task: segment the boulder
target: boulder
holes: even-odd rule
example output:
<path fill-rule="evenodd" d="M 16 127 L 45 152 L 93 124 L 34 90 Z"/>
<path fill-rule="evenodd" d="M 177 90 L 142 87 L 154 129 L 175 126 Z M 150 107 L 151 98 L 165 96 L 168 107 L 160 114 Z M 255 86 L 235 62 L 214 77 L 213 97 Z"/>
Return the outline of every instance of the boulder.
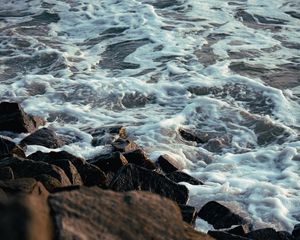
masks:
<path fill-rule="evenodd" d="M 9 180 L 14 179 L 14 175 L 12 169 L 9 167 L 2 167 L 4 168 L 0 168 L 0 180 Z"/>
<path fill-rule="evenodd" d="M 195 224 L 197 216 L 197 212 L 196 208 L 188 205 L 178 204 L 179 207 L 181 212 L 183 221 L 184 221 L 192 225 L 193 226 L 195 226 Z"/>
<path fill-rule="evenodd" d="M 247 221 L 240 216 L 236 214 L 232 210 L 225 206 L 215 201 L 211 201 L 207 203 L 199 210 L 198 216 L 202 219 L 206 221 L 210 224 L 216 229 L 229 228 L 234 225 L 248 224 L 247 223 Z"/>
<path fill-rule="evenodd" d="M 143 192 L 133 192 L 119 193 L 94 187 L 88 188 L 82 187 L 78 190 L 59 192 L 51 195 L 49 199 L 49 204 L 51 208 L 56 228 L 56 239 L 84 239 L 95 240 L 102 239 L 121 240 L 144 239 L 161 240 L 165 239 L 180 240 L 199 240 L 210 239 L 207 235 L 199 233 L 185 226 L 181 218 L 180 212 L 175 203 L 167 199 L 151 193 Z"/>
<path fill-rule="evenodd" d="M 297 238 L 300 238 L 300 224 L 296 224 L 294 227 L 293 232 L 292 230 L 292 235 Z"/>
<path fill-rule="evenodd" d="M 260 229 L 250 232 L 247 234 L 246 235 L 247 238 L 255 240 L 281 240 L 278 233 L 274 229 L 270 228 L 263 228 L 265 229 Z"/>
<path fill-rule="evenodd" d="M 0 136 L 0 158 L 4 157 L 5 156 L 9 156 L 16 155 L 21 157 L 25 157 L 25 154 L 23 150 L 17 145 L 8 137 L 6 137 Z"/>
<path fill-rule="evenodd" d="M 139 149 L 139 147 L 136 143 L 129 139 L 117 139 L 116 141 L 112 143 L 113 151 L 125 152 L 132 151 L 138 149 Z"/>
<path fill-rule="evenodd" d="M 0 131 L 8 131 L 16 133 L 26 133 L 35 131 L 38 127 L 44 125 L 45 121 L 40 117 L 34 116 L 29 115 L 25 113 L 20 105 L 21 104 L 15 103 L 5 102 L 1 102 L 0 105 Z"/>
<path fill-rule="evenodd" d="M 156 169 L 156 166 L 154 162 L 153 162 L 147 157 L 145 152 L 141 149 L 138 149 L 127 152 L 124 152 L 123 155 L 127 160 L 130 163 L 141 166 L 142 167 L 153 170 L 154 169 Z"/>
<path fill-rule="evenodd" d="M 116 173 L 109 186 L 109 188 L 115 191 L 122 191 L 120 192 L 135 190 L 140 190 L 149 191 L 171 199 L 175 201 L 180 204 L 185 204 L 188 199 L 188 190 L 185 186 L 177 184 L 170 180 L 166 177 L 158 173 L 138 166 L 133 164 L 129 164 L 124 166 Z"/>
<path fill-rule="evenodd" d="M 245 237 L 246 235 L 249 231 L 249 225 L 245 224 L 246 225 L 241 225 L 234 227 L 233 228 L 226 231 L 227 232 L 231 234 L 237 235 L 240 236 Z"/>
<path fill-rule="evenodd" d="M 173 181 L 177 183 L 182 182 L 186 182 L 193 185 L 203 185 L 203 183 L 199 180 L 189 175 L 188 174 L 181 171 L 175 171 L 165 175 Z"/>
<path fill-rule="evenodd" d="M 282 231 L 277 231 L 278 238 L 281 240 L 297 240 L 297 238 L 296 238 L 289 233 L 290 232 Z"/>
<path fill-rule="evenodd" d="M 54 131 L 48 128 L 42 128 L 34 132 L 30 135 L 24 138 L 21 142 L 21 146 L 32 145 L 38 145 L 43 146 L 49 148 L 57 148 L 62 147 L 65 143 L 63 139 L 64 138 L 59 137 Z"/>
<path fill-rule="evenodd" d="M 179 131 L 180 136 L 185 140 L 187 141 L 191 141 L 202 144 L 207 142 L 208 140 L 208 138 L 207 140 L 205 136 L 204 138 L 195 132 L 192 131 L 194 130 L 191 130 L 180 128 Z"/>
<path fill-rule="evenodd" d="M 53 240 L 53 231 L 49 208 L 47 202 L 47 200 L 43 197 L 35 195 L 21 195 L 23 196 L 10 197 L 6 199 L 0 199 L 0 227 L 1 239 L 10 240 Z"/>
<path fill-rule="evenodd" d="M 57 180 L 60 185 L 62 186 L 66 186 L 71 185 L 70 181 L 63 170 L 57 166 L 48 164 L 43 162 L 40 162 L 24 159 L 13 157 L 9 157 L 2 159 L 0 162 L 0 168 L 6 167 L 10 167 L 12 169 L 15 178 L 31 178 L 31 177 L 41 181 L 49 191 L 53 188 L 46 183 L 50 183 L 48 182 L 44 182 L 45 178 L 45 175 L 49 176 Z M 39 178 L 40 175 L 43 175 L 43 177 Z"/>
<path fill-rule="evenodd" d="M 182 164 L 181 164 L 170 156 L 166 154 L 164 154 L 159 157 L 157 161 L 157 165 L 166 173 L 170 173 L 175 171 L 183 169 L 183 168 Z"/>
<path fill-rule="evenodd" d="M 103 171 L 106 173 L 111 172 L 117 172 L 120 168 L 128 163 L 125 157 L 119 152 L 114 152 L 112 153 L 107 155 L 103 155 L 97 156 L 94 158 L 87 161 L 98 167 Z"/>

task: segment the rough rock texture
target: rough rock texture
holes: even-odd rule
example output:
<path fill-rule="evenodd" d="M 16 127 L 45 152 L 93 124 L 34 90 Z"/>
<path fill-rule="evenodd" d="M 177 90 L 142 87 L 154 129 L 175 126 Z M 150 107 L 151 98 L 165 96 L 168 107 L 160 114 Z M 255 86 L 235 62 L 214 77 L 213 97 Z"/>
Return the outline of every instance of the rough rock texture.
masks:
<path fill-rule="evenodd" d="M 164 154 L 159 157 L 157 161 L 158 166 L 166 173 L 170 173 L 179 170 L 180 170 L 184 167 L 181 164 L 170 156 L 166 154 Z"/>
<path fill-rule="evenodd" d="M 178 206 L 179 206 L 182 216 L 183 221 L 184 221 L 192 225 L 193 226 L 195 226 L 195 224 L 197 216 L 197 212 L 196 208 L 191 206 L 179 204 Z"/>
<path fill-rule="evenodd" d="M 295 237 L 300 238 L 300 224 L 296 224 L 294 227 L 293 232 L 292 230 L 292 235 Z"/>
<path fill-rule="evenodd" d="M 207 139 L 203 139 L 201 136 L 199 136 L 191 130 L 187 130 L 187 129 L 180 128 L 179 131 L 179 133 L 184 140 L 188 141 L 192 141 L 198 143 L 206 143 L 207 141 Z"/>
<path fill-rule="evenodd" d="M 127 139 L 117 139 L 116 141 L 112 143 L 113 150 L 116 151 L 122 152 L 126 152 L 134 150 L 139 149 L 139 146 L 131 140 Z"/>
<path fill-rule="evenodd" d="M 215 201 L 211 201 L 207 203 L 200 209 L 200 210 L 198 214 L 199 217 L 211 224 L 212 224 L 215 229 L 229 228 L 230 227 L 234 225 L 246 224 L 248 222 L 240 216 L 236 214 L 230 209 Z"/>
<path fill-rule="evenodd" d="M 13 157 L 9 157 L 1 160 L 0 163 L 0 168 L 6 167 L 10 167 L 12 169 L 15 178 L 28 178 L 32 177 L 38 180 L 42 181 L 46 188 L 50 191 L 56 186 L 56 183 L 53 187 L 50 183 L 52 183 L 45 180 L 48 179 L 44 177 L 48 176 L 57 180 L 59 186 L 66 186 L 71 185 L 70 181 L 63 170 L 59 167 L 42 162 L 38 162 L 30 160 Z"/>
<path fill-rule="evenodd" d="M 57 160 L 51 161 L 51 164 L 55 165 L 59 167 L 63 170 L 69 179 L 71 183 L 71 184 L 76 185 L 83 185 L 83 182 L 79 173 L 75 166 L 68 160 L 66 159 L 60 159 L 62 160 Z"/>
<path fill-rule="evenodd" d="M 217 240 L 250 240 L 252 239 L 248 238 L 232 234 L 228 233 L 229 232 L 219 231 L 208 231 L 208 234 L 213 237 Z M 259 240 L 263 240 L 265 239 L 261 239 Z"/>
<path fill-rule="evenodd" d="M 17 155 L 21 157 L 25 157 L 25 154 L 23 150 L 12 141 L 13 140 L 7 137 L 0 137 L 0 157 L 12 155 Z"/>
<path fill-rule="evenodd" d="M 265 228 L 263 229 L 259 229 L 251 232 L 246 235 L 247 238 L 255 240 L 281 240 L 278 234 L 274 229 L 270 228 Z"/>
<path fill-rule="evenodd" d="M 153 162 L 147 157 L 145 152 L 141 149 L 137 149 L 132 151 L 126 152 L 124 152 L 123 155 L 127 160 L 130 163 L 141 166 L 142 167 L 153 170 L 154 168 L 155 170 L 156 166 L 154 162 Z"/>
<path fill-rule="evenodd" d="M 91 160 L 89 160 L 89 162 L 98 167 L 103 171 L 106 173 L 109 172 L 117 172 L 121 167 L 126 165 L 128 163 L 125 157 L 119 152 L 113 152 L 112 154 L 106 155 L 101 155 L 96 157 Z"/>
<path fill-rule="evenodd" d="M 196 239 L 200 240 L 205 239 L 210 239 L 208 236 L 194 231 L 184 225 L 181 219 L 180 212 L 176 204 L 169 200 L 153 194 L 144 192 L 138 192 L 118 193 L 101 189 L 96 187 L 88 188 L 83 187 L 79 190 L 65 192 L 61 192 L 51 195 L 49 202 L 55 221 L 57 239 L 84 239 L 95 240 L 102 239 L 117 240 L 148 239 L 157 240 L 170 239 L 175 240 Z"/>
<path fill-rule="evenodd" d="M 128 164 L 120 169 L 114 177 L 111 182 L 109 187 L 113 190 L 117 191 L 121 191 L 142 190 L 153 192 L 171 199 L 175 201 L 180 204 L 185 204 L 188 199 L 188 190 L 185 186 L 177 184 L 173 182 L 164 176 L 156 172 L 137 166 L 133 164 Z"/>
<path fill-rule="evenodd" d="M 14 179 L 14 175 L 12 169 L 9 167 L 3 167 L 5 168 L 0 168 L 0 180 L 9 180 Z"/>
<path fill-rule="evenodd" d="M 246 225 L 241 225 L 234 227 L 233 228 L 226 231 L 227 232 L 231 234 L 232 234 L 245 237 L 246 235 L 249 231 L 249 225 L 245 224 Z"/>
<path fill-rule="evenodd" d="M 53 130 L 47 128 L 43 128 L 36 131 L 22 140 L 20 144 L 22 145 L 20 146 L 33 145 L 39 145 L 44 146 L 50 148 L 58 148 L 64 145 L 65 143 L 63 139 L 56 134 Z"/>
<path fill-rule="evenodd" d="M 35 131 L 39 126 L 44 125 L 45 121 L 42 118 L 34 116 L 31 116 L 25 113 L 19 103 L 2 102 L 1 104 L 0 102 L 0 131 L 9 131 L 17 133 L 21 133 L 25 132 L 26 133 Z"/>
<path fill-rule="evenodd" d="M 0 238 L 4 240 L 52 240 L 52 221 L 50 218 L 50 213 L 48 205 L 46 199 L 43 197 L 35 195 L 24 195 L 22 196 L 14 197 L 10 197 L 6 199 L 0 199 Z"/>
<path fill-rule="evenodd" d="M 182 182 L 186 182 L 193 185 L 203 185 L 203 183 L 199 180 L 189 175 L 188 174 L 181 171 L 175 171 L 165 175 L 173 181 L 177 183 Z"/>

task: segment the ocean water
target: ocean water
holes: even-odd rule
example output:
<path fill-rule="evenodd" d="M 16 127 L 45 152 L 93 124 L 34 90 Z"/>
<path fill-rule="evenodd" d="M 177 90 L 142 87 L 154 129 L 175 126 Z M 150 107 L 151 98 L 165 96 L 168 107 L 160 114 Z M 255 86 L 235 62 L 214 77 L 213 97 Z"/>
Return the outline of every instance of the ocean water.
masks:
<path fill-rule="evenodd" d="M 206 183 L 202 187 L 185 184 L 190 190 L 189 204 L 199 208 L 211 200 L 225 201 L 253 222 L 255 228 L 268 227 L 291 231 L 294 225 L 300 221 L 300 136 L 300 4 L 299 0 L 138 0 L 17 0 L 0 0 L 0 101 L 20 101 L 26 112 L 46 117 L 49 126 L 75 140 L 61 149 L 83 157 L 88 158 L 107 150 L 107 146 L 91 147 L 92 136 L 84 129 L 106 125 L 123 124 L 127 129 L 129 136 L 142 146 L 154 161 L 162 153 L 170 154 L 184 167 L 184 171 Z M 188 141 L 179 134 L 181 129 L 194 132 L 205 143 Z M 45 147 L 31 146 L 27 151 L 27 155 L 37 150 L 51 151 Z M 197 228 L 204 231 L 211 227 L 198 219 Z M 14 139 L 19 142 L 25 135 L 21 134 Z"/>

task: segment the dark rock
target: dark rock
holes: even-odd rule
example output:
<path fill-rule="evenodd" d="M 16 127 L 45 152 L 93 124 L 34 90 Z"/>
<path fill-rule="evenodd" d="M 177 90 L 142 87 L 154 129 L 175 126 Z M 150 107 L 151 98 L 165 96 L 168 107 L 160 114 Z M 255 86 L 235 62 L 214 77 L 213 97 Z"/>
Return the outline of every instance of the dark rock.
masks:
<path fill-rule="evenodd" d="M 162 170 L 166 173 L 170 173 L 175 171 L 180 170 L 183 168 L 178 161 L 177 161 L 168 155 L 167 154 L 163 154 L 165 155 L 162 155 L 158 158 L 157 163 Z"/>
<path fill-rule="evenodd" d="M 251 238 L 248 238 L 232 234 L 228 233 L 229 232 L 219 231 L 208 231 L 208 234 L 213 237 L 217 240 L 251 240 Z M 263 240 L 265 239 L 260 239 Z"/>
<path fill-rule="evenodd" d="M 19 178 L 19 179 L 0 181 L 0 188 L 4 190 L 7 194 L 11 194 L 22 193 L 40 195 L 47 196 L 48 192 L 42 184 L 34 179 L 35 178 Z"/>
<path fill-rule="evenodd" d="M 119 139 L 112 143 L 112 144 L 114 151 L 125 152 L 133 151 L 134 150 L 139 149 L 139 147 L 136 143 L 129 139 Z"/>
<path fill-rule="evenodd" d="M 12 169 L 9 167 L 3 167 L 5 168 L 0 168 L 0 180 L 9 180 L 14 179 L 14 175 Z"/>
<path fill-rule="evenodd" d="M 30 178 L 32 177 L 36 179 L 41 181 L 50 192 L 52 188 L 51 189 L 48 183 L 50 182 L 44 182 L 45 178 L 45 175 L 53 178 L 57 180 L 58 183 L 62 186 L 67 186 L 72 184 L 70 182 L 64 171 L 60 168 L 59 167 L 42 162 L 40 162 L 12 157 L 8 157 L 10 158 L 5 158 L 0 161 L 0 168 L 6 167 L 10 167 L 12 169 L 15 178 Z M 44 175 L 41 179 L 40 175 Z"/>
<path fill-rule="evenodd" d="M 24 151 L 9 138 L 7 137 L 0 137 L 0 157 L 7 156 L 9 156 L 16 155 L 20 157 L 25 157 L 25 155 Z"/>
<path fill-rule="evenodd" d="M 25 113 L 19 103 L 2 102 L 1 104 L 0 102 L 0 131 L 8 131 L 18 133 L 23 133 L 31 132 L 35 131 L 38 127 L 45 124 L 45 121 L 41 118 L 36 116 L 32 116 Z"/>
<path fill-rule="evenodd" d="M 292 234 L 288 233 L 290 232 L 282 231 L 278 231 L 277 234 L 279 239 L 282 240 L 295 240 L 297 239 L 293 237 Z"/>
<path fill-rule="evenodd" d="M 59 21 L 60 19 L 59 15 L 57 13 L 53 13 L 46 11 L 42 12 L 41 14 L 33 16 L 32 18 L 40 24 L 42 23 L 43 24 L 49 24 L 53 22 L 55 23 Z"/>
<path fill-rule="evenodd" d="M 297 238 L 300 238 L 300 224 L 296 224 L 294 227 L 293 232 L 292 230 L 292 235 Z"/>
<path fill-rule="evenodd" d="M 246 235 L 249 231 L 249 225 L 245 224 L 246 225 L 241 225 L 234 227 L 233 228 L 226 231 L 227 232 L 231 234 L 237 235 L 240 236 L 245 237 Z"/>
<path fill-rule="evenodd" d="M 197 143 L 201 143 L 201 144 L 206 142 L 205 139 L 203 139 L 198 136 L 190 130 L 185 129 L 181 128 L 179 129 L 179 133 L 184 140 L 189 141 L 193 141 Z"/>
<path fill-rule="evenodd" d="M 178 204 L 180 205 L 178 205 L 181 211 L 183 221 L 184 221 L 192 225 L 193 226 L 195 226 L 195 224 L 197 216 L 197 212 L 196 208 L 188 205 Z"/>
<path fill-rule="evenodd" d="M 174 172 L 173 172 L 166 174 L 167 177 L 173 181 L 177 183 L 182 182 L 186 182 L 193 185 L 203 185 L 203 183 L 199 180 L 189 175 L 188 174 L 181 171 L 176 171 Z"/>
<path fill-rule="evenodd" d="M 211 239 L 206 235 L 195 231 L 185 225 L 181 219 L 180 212 L 175 203 L 167 199 L 151 193 L 143 192 L 139 192 L 119 193 L 94 187 L 90 188 L 81 187 L 79 190 L 59 192 L 51 195 L 49 199 L 49 203 L 55 224 L 56 229 L 56 239 L 77 239 L 79 235 L 81 239 L 97 240 L 100 239 L 120 239 L 124 240 L 141 239 L 164 240 L 162 239 L 183 240 L 207 240 Z"/>
<path fill-rule="evenodd" d="M 171 199 L 175 201 L 180 204 L 185 204 L 188 199 L 188 190 L 185 186 L 177 184 L 170 180 L 164 176 L 158 173 L 138 166 L 133 164 L 129 164 L 122 167 L 117 173 L 112 180 L 109 187 L 115 191 L 122 191 L 141 190 L 153 192 Z"/>
<path fill-rule="evenodd" d="M 251 232 L 246 235 L 246 237 L 247 237 L 254 240 L 280 240 L 279 236 L 275 230 L 271 228 L 265 228 L 263 229 L 259 229 Z"/>
<path fill-rule="evenodd" d="M 56 188 L 51 192 L 52 194 L 55 193 L 68 191 L 79 190 L 81 186 L 77 185 L 70 185 L 72 186 L 60 187 Z"/>
<path fill-rule="evenodd" d="M 51 161 L 62 160 L 68 160 L 75 166 L 78 171 L 80 175 L 84 185 L 88 186 L 101 185 L 105 185 L 106 181 L 106 177 L 103 171 L 98 168 L 98 167 L 88 163 L 83 159 L 75 156 L 65 151 L 55 152 L 44 153 L 40 151 L 38 151 L 27 157 L 30 159 L 32 159 L 36 161 L 42 161 L 51 163 Z"/>
<path fill-rule="evenodd" d="M 127 159 L 128 163 L 130 163 L 141 166 L 142 167 L 153 170 L 154 169 L 156 169 L 156 166 L 154 162 L 153 162 L 147 157 L 145 152 L 141 149 L 137 149 L 135 150 L 123 153 L 123 156 Z"/>
<path fill-rule="evenodd" d="M 22 140 L 20 144 L 22 145 L 20 146 L 33 145 L 39 145 L 44 146 L 50 148 L 57 148 L 62 147 L 65 143 L 63 139 L 56 134 L 53 130 L 47 128 L 43 128 L 36 131 Z"/>
<path fill-rule="evenodd" d="M 6 240 L 49 240 L 53 239 L 52 232 L 53 234 L 52 223 L 50 217 L 50 213 L 46 198 L 40 196 L 34 195 L 21 195 L 23 196 L 13 197 L 8 198 L 5 200 L 0 200 L 0 227 L 1 239 Z"/>
<path fill-rule="evenodd" d="M 109 172 L 117 172 L 120 168 L 128 163 L 125 157 L 119 152 L 114 152 L 111 154 L 105 155 L 101 155 L 96 157 L 91 160 L 89 160 L 89 162 L 98 167 L 103 171 L 106 173 Z"/>
<path fill-rule="evenodd" d="M 226 207 L 215 201 L 211 201 L 207 203 L 201 208 L 201 209 L 198 214 L 199 217 L 211 224 L 212 224 L 215 229 L 229 228 L 230 227 L 234 225 L 238 225 L 245 224 L 248 222 L 240 216 L 236 214 L 230 209 Z"/>

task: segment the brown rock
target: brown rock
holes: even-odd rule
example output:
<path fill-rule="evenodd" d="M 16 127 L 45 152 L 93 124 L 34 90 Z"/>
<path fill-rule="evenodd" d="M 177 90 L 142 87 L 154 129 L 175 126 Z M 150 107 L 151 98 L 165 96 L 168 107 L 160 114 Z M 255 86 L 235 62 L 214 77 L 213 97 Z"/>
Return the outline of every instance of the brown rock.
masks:
<path fill-rule="evenodd" d="M 158 173 L 138 166 L 133 164 L 129 164 L 122 167 L 116 174 L 112 180 L 109 187 L 113 190 L 118 191 L 122 191 L 140 190 L 149 191 L 171 199 L 175 201 L 180 204 L 185 204 L 188 199 L 188 190 L 185 186 L 177 184 L 170 180 L 164 176 Z"/>
<path fill-rule="evenodd" d="M 112 143 L 112 146 L 114 151 L 125 152 L 132 151 L 138 149 L 139 149 L 139 147 L 136 143 L 129 139 L 117 139 L 116 141 Z"/>
<path fill-rule="evenodd" d="M 0 199 L 0 227 L 1 239 L 10 240 L 52 240 L 52 235 L 53 231 L 52 226 L 52 222 L 50 218 L 50 213 L 48 205 L 46 199 L 43 197 L 35 195 L 22 195 L 24 196 L 12 197 L 5 200 Z"/>
<path fill-rule="evenodd" d="M 88 188 L 83 187 L 79 190 L 52 194 L 49 200 L 55 222 L 57 239 L 77 239 L 75 238 L 94 240 L 102 239 L 119 240 L 145 239 L 160 240 L 166 239 L 179 240 L 198 240 L 211 239 L 203 234 L 199 233 L 184 225 L 181 219 L 180 212 L 176 204 L 169 200 L 154 194 L 143 192 L 137 192 L 119 193 L 101 189 L 96 187 Z"/>
<path fill-rule="evenodd" d="M 199 180 L 189 175 L 188 174 L 181 171 L 176 171 L 166 174 L 167 177 L 173 181 L 177 183 L 182 182 L 186 182 L 193 185 L 203 185 L 203 183 Z"/>
<path fill-rule="evenodd" d="M 53 130 L 47 128 L 43 128 L 36 131 L 22 140 L 20 144 L 22 145 L 20 146 L 33 145 L 39 145 L 44 146 L 50 148 L 58 148 L 64 145 L 65 143 L 63 139 L 56 134 Z"/>
<path fill-rule="evenodd" d="M 35 116 L 31 116 L 25 113 L 19 103 L 2 102 L 1 104 L 0 102 L 0 131 L 9 131 L 17 133 L 21 133 L 25 132 L 25 133 L 34 131 L 40 126 L 45 124 L 45 122 L 42 118 Z"/>
<path fill-rule="evenodd" d="M 229 228 L 230 227 L 234 225 L 247 224 L 247 221 L 240 216 L 234 213 L 232 210 L 225 206 L 215 201 L 211 201 L 207 203 L 206 203 L 200 210 L 198 214 L 199 217 L 211 224 L 212 224 L 215 229 Z"/>
<path fill-rule="evenodd" d="M 42 181 L 46 177 L 40 178 L 39 179 L 39 175 L 46 175 L 50 176 L 58 181 L 61 185 L 62 186 L 66 186 L 71 185 L 70 181 L 63 170 L 59 167 L 42 162 L 40 162 L 12 157 L 7 157 L 9 158 L 5 158 L 0 161 L 0 168 L 6 167 L 10 167 L 12 169 L 15 178 L 26 178 L 31 177 L 36 178 L 44 183 L 46 183 Z M 52 189 L 47 188 L 47 184 L 44 184 L 49 191 Z"/>
<path fill-rule="evenodd" d="M 81 176 L 83 182 L 85 186 L 93 186 L 98 185 L 102 186 L 106 185 L 107 180 L 106 177 L 105 173 L 98 167 L 92 164 L 89 164 L 87 163 L 78 168 L 78 170 Z"/>
<path fill-rule="evenodd" d="M 180 163 L 170 156 L 166 154 L 165 154 L 163 155 L 162 155 L 158 158 L 157 163 L 162 170 L 166 173 L 170 173 L 175 171 L 183 169 L 183 167 Z"/>
<path fill-rule="evenodd" d="M 12 169 L 9 167 L 3 167 L 5 168 L 0 168 L 0 180 L 9 180 L 14 179 L 14 175 Z"/>
<path fill-rule="evenodd" d="M 7 137 L 0 137 L 0 158 L 4 156 L 9 156 L 16 155 L 21 157 L 25 157 L 25 155 L 24 151 L 9 138 Z"/>
<path fill-rule="evenodd" d="M 141 149 L 138 149 L 127 152 L 122 153 L 129 163 L 130 163 L 141 166 L 142 167 L 153 170 L 154 169 L 156 169 L 155 163 L 153 162 L 147 157 L 145 152 Z"/>

